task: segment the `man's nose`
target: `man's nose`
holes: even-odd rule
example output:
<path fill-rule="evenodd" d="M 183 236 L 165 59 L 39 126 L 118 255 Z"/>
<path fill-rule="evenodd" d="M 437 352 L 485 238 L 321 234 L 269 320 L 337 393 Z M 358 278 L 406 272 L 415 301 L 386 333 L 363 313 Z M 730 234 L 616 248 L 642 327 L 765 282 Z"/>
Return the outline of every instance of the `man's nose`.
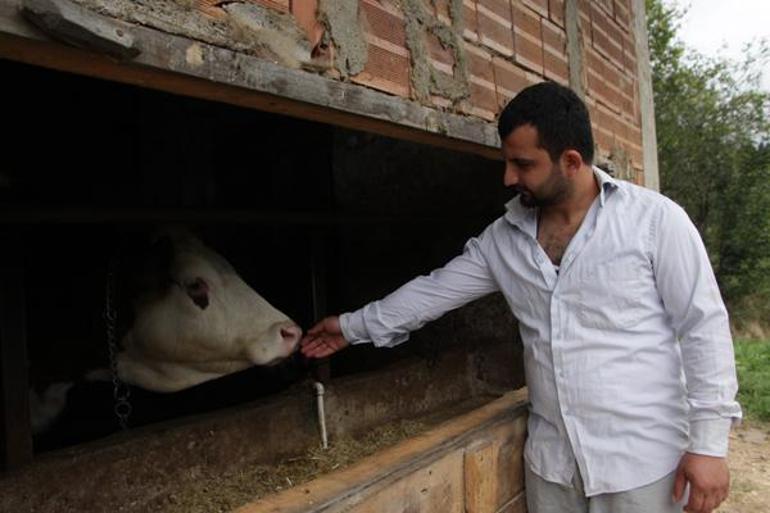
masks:
<path fill-rule="evenodd" d="M 510 187 L 518 184 L 518 175 L 514 166 L 510 163 L 506 162 L 503 180 L 506 187 Z"/>

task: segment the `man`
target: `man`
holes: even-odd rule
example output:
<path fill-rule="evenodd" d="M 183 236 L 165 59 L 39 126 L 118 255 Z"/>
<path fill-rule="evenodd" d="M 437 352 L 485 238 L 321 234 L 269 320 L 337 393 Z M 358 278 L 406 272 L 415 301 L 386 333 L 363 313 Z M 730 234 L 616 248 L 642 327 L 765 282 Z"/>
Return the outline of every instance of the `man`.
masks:
<path fill-rule="evenodd" d="M 468 242 L 462 254 L 428 276 L 417 277 L 388 296 L 355 312 L 321 320 L 302 341 L 302 352 L 309 357 L 325 357 L 351 344 L 371 342 L 378 346 L 390 346 L 406 341 L 409 332 L 455 308 L 493 291 L 501 290 L 519 323 L 531 404 L 525 453 L 527 498 L 530 513 L 593 512 L 631 513 L 710 512 L 726 498 L 730 482 L 725 459 L 731 423 L 742 414 L 734 399 L 737 388 L 729 323 L 702 240 L 682 208 L 653 191 L 614 179 L 592 165 L 593 143 L 587 107 L 569 88 L 544 82 L 521 91 L 500 114 L 499 129 L 505 163 L 504 183 L 518 195 L 506 205 L 507 212 Z"/>

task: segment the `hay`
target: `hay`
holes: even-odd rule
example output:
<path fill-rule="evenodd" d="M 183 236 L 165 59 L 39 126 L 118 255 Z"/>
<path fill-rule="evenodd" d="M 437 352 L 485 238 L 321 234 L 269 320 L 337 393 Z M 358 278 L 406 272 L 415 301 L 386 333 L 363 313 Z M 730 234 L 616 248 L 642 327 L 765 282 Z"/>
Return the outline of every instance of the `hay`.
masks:
<path fill-rule="evenodd" d="M 192 486 L 157 497 L 151 501 L 149 510 L 166 513 L 193 513 L 228 512 L 248 502 L 307 482 L 323 474 L 344 468 L 377 451 L 426 430 L 430 426 L 426 422 L 411 420 L 398 420 L 372 430 L 358 437 L 344 436 L 332 441 L 328 449 L 312 448 L 302 455 L 282 461 L 276 465 L 254 464 L 239 468 L 225 474 L 215 475 L 200 467 L 190 469 Z"/>

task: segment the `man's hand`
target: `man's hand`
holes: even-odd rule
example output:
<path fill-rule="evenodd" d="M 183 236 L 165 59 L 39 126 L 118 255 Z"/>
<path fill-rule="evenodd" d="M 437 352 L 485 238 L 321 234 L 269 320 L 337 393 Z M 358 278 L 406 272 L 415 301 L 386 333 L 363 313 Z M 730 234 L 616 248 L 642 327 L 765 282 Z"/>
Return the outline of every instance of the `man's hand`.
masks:
<path fill-rule="evenodd" d="M 350 345 L 344 338 L 341 331 L 338 316 L 331 316 L 323 319 L 307 332 L 306 336 L 300 341 L 302 354 L 310 358 L 322 358 L 330 355 Z"/>
<path fill-rule="evenodd" d="M 716 508 L 727 498 L 729 491 L 729 472 L 725 458 L 708 456 L 689 453 L 685 453 L 680 462 L 676 475 L 673 493 L 674 502 L 681 501 L 685 489 L 685 485 L 688 481 L 690 485 L 689 500 L 684 510 L 690 513 L 709 513 Z"/>

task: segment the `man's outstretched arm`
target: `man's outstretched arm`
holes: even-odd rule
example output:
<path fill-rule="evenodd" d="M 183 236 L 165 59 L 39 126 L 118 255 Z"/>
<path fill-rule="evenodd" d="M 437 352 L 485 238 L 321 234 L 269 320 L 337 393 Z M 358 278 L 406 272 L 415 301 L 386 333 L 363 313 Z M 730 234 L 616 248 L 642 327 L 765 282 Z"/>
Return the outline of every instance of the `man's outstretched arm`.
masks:
<path fill-rule="evenodd" d="M 354 312 L 325 318 L 311 328 L 301 342 L 301 351 L 306 356 L 316 358 L 328 356 L 352 344 L 373 343 L 379 347 L 392 347 L 407 340 L 410 332 L 454 309 L 499 289 L 489 270 L 484 254 L 485 238 L 491 230 L 487 229 L 480 237 L 469 240 L 462 254 L 428 275 L 415 278 L 383 299 L 373 302 Z"/>

